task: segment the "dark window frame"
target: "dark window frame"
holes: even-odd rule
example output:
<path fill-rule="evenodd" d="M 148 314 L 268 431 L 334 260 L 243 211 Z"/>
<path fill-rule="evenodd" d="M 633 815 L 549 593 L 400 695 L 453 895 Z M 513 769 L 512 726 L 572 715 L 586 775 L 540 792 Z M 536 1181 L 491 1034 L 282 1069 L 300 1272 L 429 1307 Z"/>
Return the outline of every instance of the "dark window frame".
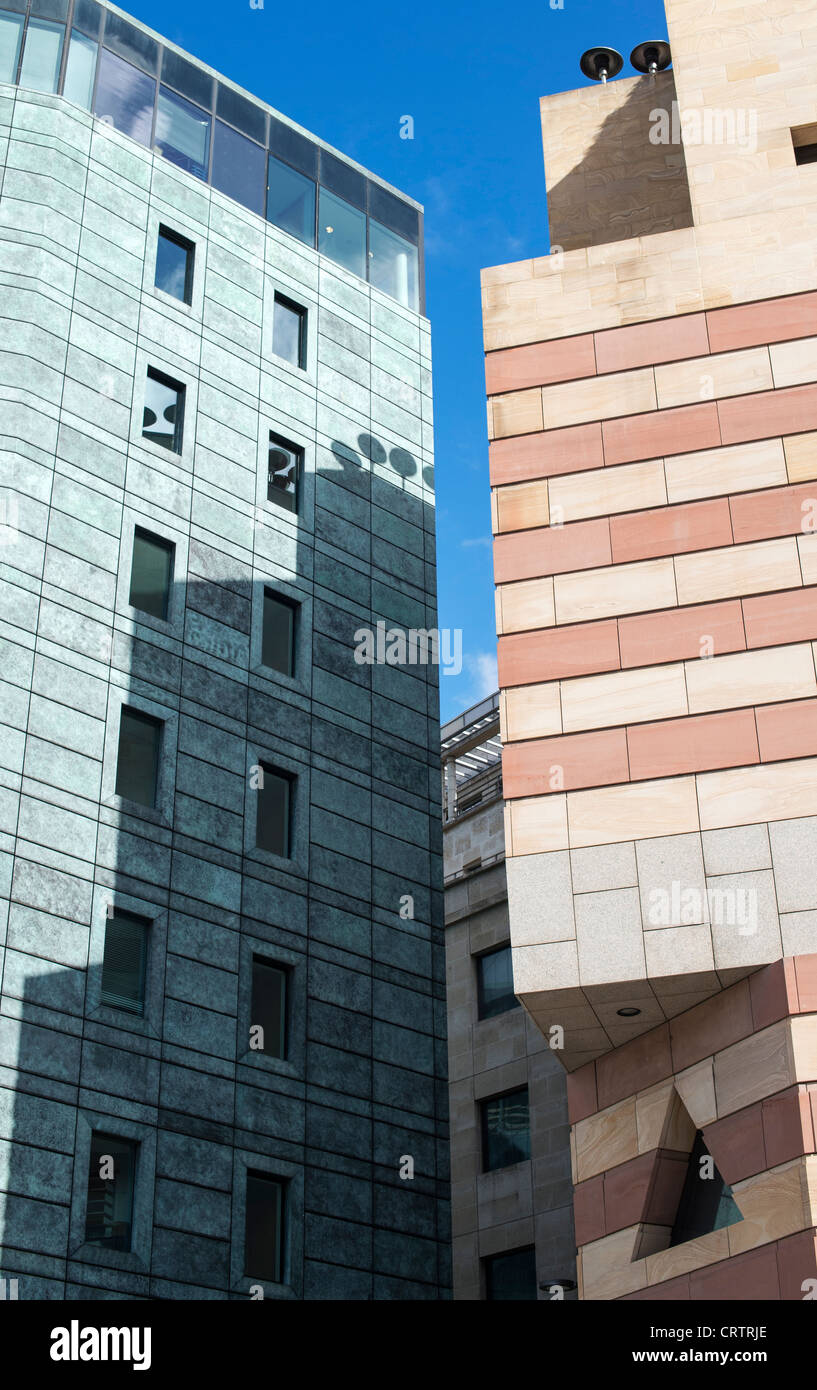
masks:
<path fill-rule="evenodd" d="M 258 760 L 264 777 L 264 787 L 259 787 L 256 792 L 255 848 L 283 859 L 291 860 L 293 856 L 294 801 L 297 782 L 297 775 L 273 763 Z M 268 775 L 285 783 L 287 787 L 286 805 L 283 819 L 284 823 L 285 839 L 283 850 L 278 850 L 260 842 L 262 796 L 266 788 L 266 779 Z"/>
<path fill-rule="evenodd" d="M 148 365 L 146 373 L 146 380 L 151 379 L 168 388 L 175 391 L 178 399 L 172 444 L 165 445 L 158 440 L 150 439 L 145 431 L 143 418 L 141 438 L 171 453 L 181 456 L 183 451 L 185 411 L 186 407 L 186 385 L 171 377 L 157 368 Z"/>
<path fill-rule="evenodd" d="M 297 666 L 297 641 L 298 615 L 301 604 L 268 585 L 264 585 L 263 592 L 261 634 L 261 665 L 267 670 L 291 679 L 295 679 Z M 286 672 L 264 660 L 267 605 L 268 598 L 289 611 L 290 617 L 289 644 L 289 663 Z"/>
<path fill-rule="evenodd" d="M 131 553 L 131 568 L 129 588 L 129 605 L 142 614 L 160 621 L 167 622 L 169 618 L 174 579 L 176 543 L 150 531 L 145 527 L 135 525 Z M 150 612 L 150 610 L 142 608 L 133 601 L 134 561 L 137 537 L 155 545 L 157 549 L 162 549 L 169 555 L 168 580 L 165 595 L 164 610 L 161 616 Z"/>
<path fill-rule="evenodd" d="M 306 306 L 298 303 L 279 291 L 275 291 L 273 307 L 273 352 L 280 360 L 285 361 L 303 371 L 307 369 L 307 328 L 308 310 Z M 297 364 L 289 362 L 289 359 L 275 352 L 274 341 L 275 330 L 274 326 L 275 308 L 278 304 L 297 316 L 299 321 L 298 340 Z"/>
<path fill-rule="evenodd" d="M 146 1005 L 148 970 L 148 959 L 150 948 L 150 929 L 152 925 L 151 919 L 124 909 L 114 908 L 112 915 L 106 918 L 103 945 L 103 959 L 100 974 L 100 1005 L 136 1017 L 145 1017 Z M 110 990 L 106 998 L 105 979 L 105 963 L 108 947 L 108 932 L 111 925 L 116 920 L 125 920 L 142 928 L 142 947 L 137 1000 L 131 1005 L 122 1001 L 124 996 L 116 996 L 121 1002 L 114 1002 L 111 996 L 116 993 Z"/>
<path fill-rule="evenodd" d="M 256 1011 L 253 1003 L 256 965 L 266 969 L 273 970 L 282 975 L 282 1001 L 279 1045 L 280 1051 L 272 1052 L 267 1049 L 252 1049 L 253 1055 L 264 1057 L 274 1061 L 288 1061 L 290 1048 L 291 978 L 293 967 L 288 964 L 267 956 L 260 952 L 252 951 L 250 965 L 250 1026 L 261 1021 L 254 1016 Z"/>
<path fill-rule="evenodd" d="M 483 1098 L 479 1100 L 482 1168 L 483 1173 L 498 1171 L 531 1159 L 530 1131 L 530 1092 L 527 1084 Z M 507 1162 L 490 1162 L 490 1146 L 491 1138 L 488 1127 L 488 1106 L 497 1101 L 510 1100 L 524 1093 L 527 1098 L 528 1108 L 527 1144 L 528 1152 Z"/>
<path fill-rule="evenodd" d="M 289 1181 L 275 1174 L 248 1167 L 246 1171 L 244 1191 L 244 1250 L 243 1271 L 245 1277 L 275 1284 L 285 1283 L 288 1225 Z M 250 1269 L 250 1242 L 248 1236 L 250 1224 L 250 1202 L 249 1197 L 251 1181 L 277 1189 L 278 1198 L 277 1215 L 277 1242 L 273 1263 L 274 1268 L 272 1277 L 265 1271 Z"/>
<path fill-rule="evenodd" d="M 84 1243 L 127 1252 L 132 1251 L 136 1186 L 141 1142 L 106 1130 L 93 1129 L 91 1137 L 86 1188 L 84 1235 Z M 130 1178 L 128 1195 L 129 1201 L 129 1219 L 127 1223 L 127 1234 L 97 1237 L 89 1232 L 89 1209 L 92 1193 L 91 1183 L 94 1160 L 98 1153 L 105 1152 L 105 1143 L 113 1141 L 118 1145 L 125 1145 L 131 1152 Z M 96 1140 L 101 1141 L 101 1146 L 97 1151 Z M 96 1183 L 101 1181 L 97 1176 Z"/>
<path fill-rule="evenodd" d="M 267 502 L 295 515 L 299 515 L 300 505 L 301 483 L 303 474 L 305 455 L 305 448 L 270 429 L 268 447 L 267 491 Z M 294 456 L 295 464 L 295 484 L 292 507 L 280 499 L 290 496 L 284 489 L 272 486 L 270 482 L 269 455 L 273 448 L 285 450 Z"/>
<path fill-rule="evenodd" d="M 156 268 L 154 272 L 154 287 L 169 297 L 187 305 L 192 305 L 192 301 L 195 271 L 195 260 L 196 244 L 187 237 L 177 232 L 166 224 L 160 222 L 158 227 L 157 240 L 157 257 Z M 156 281 L 156 272 L 158 268 L 158 244 L 162 238 L 174 244 L 186 252 L 187 257 L 185 273 L 184 296 L 180 299 L 162 288 Z"/>
<path fill-rule="evenodd" d="M 496 1261 L 507 1259 L 512 1256 L 533 1255 L 533 1267 L 534 1277 L 532 1298 L 525 1301 L 538 1301 L 538 1282 L 536 1272 L 536 1251 L 534 1245 L 528 1245 L 509 1250 L 496 1252 L 493 1256 L 484 1257 L 483 1262 L 485 1281 L 485 1295 L 486 1301 L 520 1301 L 495 1299 L 493 1295 L 494 1285 L 493 1273 Z"/>
<path fill-rule="evenodd" d="M 521 1007 L 519 999 L 513 994 L 511 1003 L 499 1008 L 488 1011 L 485 1004 L 482 974 L 482 964 L 486 959 L 504 952 L 511 952 L 511 942 L 506 942 L 498 946 L 493 947 L 474 956 L 477 979 L 477 1012 L 478 1022 L 501 1016 L 506 1013 Z"/>
<path fill-rule="evenodd" d="M 115 777 L 115 794 L 135 806 L 154 811 L 158 809 L 163 744 L 166 721 L 132 705 L 123 704 L 120 713 L 120 720 L 117 747 L 117 755 Z M 120 767 L 124 718 L 125 714 L 136 716 L 136 722 L 150 723 L 155 728 L 157 733 L 153 793 L 152 803 L 139 801 L 120 790 Z"/>

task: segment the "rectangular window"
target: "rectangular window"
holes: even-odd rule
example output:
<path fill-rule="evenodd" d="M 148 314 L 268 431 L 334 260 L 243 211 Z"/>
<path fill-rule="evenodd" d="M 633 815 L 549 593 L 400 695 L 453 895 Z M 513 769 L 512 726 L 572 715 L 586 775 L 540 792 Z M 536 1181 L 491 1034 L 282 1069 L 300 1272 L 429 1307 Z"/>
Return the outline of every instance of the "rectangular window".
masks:
<path fill-rule="evenodd" d="M 318 233 L 318 250 L 362 279 L 366 277 L 366 215 L 343 199 L 321 187 Z"/>
<path fill-rule="evenodd" d="M 204 110 L 161 86 L 157 108 L 154 147 L 167 159 L 198 178 L 206 180 L 208 175 L 210 132 L 210 117 Z"/>
<path fill-rule="evenodd" d="M 215 123 L 212 180 L 213 186 L 251 211 L 263 216 L 266 154 L 262 148 L 217 119 Z"/>
<path fill-rule="evenodd" d="M 262 665 L 290 677 L 294 676 L 295 664 L 295 621 L 297 605 L 265 588 L 264 595 L 262 634 Z"/>
<path fill-rule="evenodd" d="M 478 1007 L 478 1019 L 485 1019 L 493 1017 L 520 1006 L 513 989 L 512 954 L 510 945 L 506 945 L 477 957 Z"/>
<path fill-rule="evenodd" d="M 49 93 L 57 92 L 64 34 L 64 25 L 30 17 L 26 36 L 22 67 L 20 77 L 20 85 L 27 88 Z"/>
<path fill-rule="evenodd" d="M 530 1158 L 529 1104 L 527 1086 L 481 1102 L 483 1161 L 484 1172 L 490 1171 L 512 1165 Z"/>
<path fill-rule="evenodd" d="M 96 42 L 73 29 L 70 39 L 63 90 L 64 97 L 85 109 L 90 110 L 93 94 L 93 89 L 98 47 Z"/>
<path fill-rule="evenodd" d="M 101 50 L 95 102 L 95 114 L 113 125 L 119 131 L 146 146 L 150 145 L 156 86 L 155 80 L 107 49 Z M 108 11 L 109 21 L 112 14 Z"/>
<path fill-rule="evenodd" d="M 253 954 L 252 973 L 251 1030 L 261 1029 L 260 1033 L 251 1033 L 251 1046 L 253 1050 L 264 1052 L 266 1056 L 283 1060 L 286 1056 L 287 970 L 270 962 L 259 956 Z"/>
<path fill-rule="evenodd" d="M 306 309 L 276 292 L 274 300 L 273 323 L 273 352 L 295 366 L 304 369 L 306 364 Z"/>
<path fill-rule="evenodd" d="M 289 511 L 297 513 L 299 486 L 303 457 L 303 449 L 270 432 L 268 463 L 268 477 L 267 500 Z"/>
<path fill-rule="evenodd" d="M 146 966 L 149 920 L 117 909 L 106 923 L 100 1002 L 116 1009 L 141 1016 L 144 1011 Z"/>
<path fill-rule="evenodd" d="M 115 793 L 145 807 L 155 808 L 158 782 L 158 768 L 163 722 L 138 710 L 124 705 L 121 712 Z"/>
<path fill-rule="evenodd" d="M 182 384 L 149 367 L 147 372 L 142 433 L 143 437 L 178 454 L 182 453 L 185 388 Z"/>
<path fill-rule="evenodd" d="M 535 1251 L 533 1247 L 526 1249 L 511 1251 L 485 1259 L 486 1281 L 486 1299 L 493 1301 L 534 1301 L 538 1298 Z"/>
<path fill-rule="evenodd" d="M 172 581 L 175 545 L 137 526 L 134 533 L 129 601 L 132 606 L 156 618 L 167 620 Z"/>
<path fill-rule="evenodd" d="M 795 161 L 799 165 L 803 165 L 817 162 L 817 121 L 810 124 L 792 128 L 791 135 L 794 148 Z"/>
<path fill-rule="evenodd" d="M 285 1185 L 282 1181 L 248 1169 L 246 1185 L 245 1224 L 245 1275 L 273 1283 L 281 1283 L 283 1279 L 283 1262 Z"/>
<path fill-rule="evenodd" d="M 316 186 L 314 181 L 271 155 L 269 159 L 267 208 L 267 220 L 311 247 L 315 245 L 315 222 Z"/>
<path fill-rule="evenodd" d="M 0 11 L 0 82 L 11 84 L 16 83 L 21 38 L 24 21 L 24 16 Z"/>
<path fill-rule="evenodd" d="M 89 1166 L 86 1216 L 85 1241 L 128 1252 L 131 1247 L 134 1181 L 138 1146 L 136 1142 L 99 1132 L 93 1132 Z"/>
<path fill-rule="evenodd" d="M 155 286 L 167 294 L 189 305 L 192 301 L 195 247 L 191 241 L 164 225 L 160 225 L 158 235 L 155 277 Z"/>
<path fill-rule="evenodd" d="M 418 251 L 416 247 L 394 232 L 370 219 L 369 228 L 369 275 L 370 283 L 405 306 L 417 311 L 419 303 L 418 280 Z"/>
<path fill-rule="evenodd" d="M 294 777 L 271 766 L 262 764 L 257 796 L 256 846 L 284 858 L 290 857 L 291 822 L 291 802 Z"/>

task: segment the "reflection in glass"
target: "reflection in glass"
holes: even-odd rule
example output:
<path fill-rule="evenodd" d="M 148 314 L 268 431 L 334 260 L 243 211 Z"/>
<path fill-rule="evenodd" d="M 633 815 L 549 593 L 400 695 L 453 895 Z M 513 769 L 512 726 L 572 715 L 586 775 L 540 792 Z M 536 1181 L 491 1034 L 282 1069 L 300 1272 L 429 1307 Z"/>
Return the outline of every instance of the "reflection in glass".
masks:
<path fill-rule="evenodd" d="M 303 452 L 299 447 L 291 444 L 270 432 L 268 471 L 268 500 L 291 512 L 297 512 L 298 483 Z"/>
<path fill-rule="evenodd" d="M 156 119 L 155 148 L 177 166 L 202 179 L 207 179 L 209 152 L 210 116 L 200 108 L 162 87 L 160 88 Z"/>
<path fill-rule="evenodd" d="M 267 220 L 312 247 L 315 242 L 315 182 L 270 155 L 269 164 L 267 207 Z"/>
<path fill-rule="evenodd" d="M 0 12 L 0 82 L 13 84 L 16 80 L 21 35 L 24 21 L 22 16 L 4 12 Z"/>
<path fill-rule="evenodd" d="M 478 1015 L 480 1019 L 491 1018 L 521 1005 L 514 994 L 511 947 L 507 945 L 477 957 L 478 991 Z"/>
<path fill-rule="evenodd" d="M 56 92 L 59 76 L 64 30 L 63 25 L 33 18 L 29 20 L 19 85 L 30 89 L 51 93 Z"/>
<path fill-rule="evenodd" d="M 131 1247 L 134 1181 L 138 1144 L 133 1141 L 94 1131 L 92 1138 L 90 1153 L 86 1213 L 85 1241 L 122 1251 L 129 1251 Z"/>
<path fill-rule="evenodd" d="M 181 453 L 184 404 L 184 387 L 150 368 L 147 373 L 142 433 L 143 437 L 176 453 Z"/>
<path fill-rule="evenodd" d="M 70 40 L 63 91 L 64 97 L 89 111 L 93 94 L 93 87 L 98 46 L 95 42 L 74 30 Z"/>
<path fill-rule="evenodd" d="M 217 120 L 215 126 L 212 180 L 213 186 L 257 214 L 263 216 L 265 152 L 261 147 Z"/>
<path fill-rule="evenodd" d="M 274 299 L 272 348 L 274 353 L 292 365 L 303 369 L 305 365 L 305 329 L 306 311 L 283 296 L 276 294 Z"/>
<path fill-rule="evenodd" d="M 194 260 L 194 247 L 192 243 L 164 226 L 160 226 L 157 247 L 157 257 L 154 284 L 163 292 L 187 304 L 191 304 Z"/>
<path fill-rule="evenodd" d="M 321 187 L 320 201 L 318 249 L 337 263 L 361 278 L 365 278 L 366 215 L 338 197 Z"/>
<path fill-rule="evenodd" d="M 150 143 L 156 84 L 154 80 L 104 48 L 100 55 L 99 72 L 94 110 L 96 115 L 107 120 L 118 130 L 146 146 Z"/>
<path fill-rule="evenodd" d="M 132 606 L 149 615 L 162 620 L 167 619 L 173 570 L 174 544 L 137 527 L 134 536 L 131 571 L 129 602 Z"/>
<path fill-rule="evenodd" d="M 370 247 L 369 254 L 369 275 L 370 283 L 402 304 L 414 310 L 418 309 L 418 253 L 417 248 L 393 231 L 370 219 L 369 228 Z"/>
<path fill-rule="evenodd" d="M 123 707 L 121 713 L 115 791 L 117 795 L 149 808 L 155 808 L 158 782 L 159 753 L 161 741 L 162 721 L 130 707 Z"/>
<path fill-rule="evenodd" d="M 486 1172 L 511 1165 L 530 1158 L 529 1104 L 527 1086 L 482 1102 L 483 1167 Z"/>

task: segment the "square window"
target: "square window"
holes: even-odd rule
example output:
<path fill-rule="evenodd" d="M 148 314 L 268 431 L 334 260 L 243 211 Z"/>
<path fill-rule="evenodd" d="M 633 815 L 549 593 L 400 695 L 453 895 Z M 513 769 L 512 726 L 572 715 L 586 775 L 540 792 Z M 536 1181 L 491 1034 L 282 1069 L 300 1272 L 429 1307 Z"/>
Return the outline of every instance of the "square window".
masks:
<path fill-rule="evenodd" d="M 269 161 L 267 208 L 267 220 L 309 246 L 315 246 L 316 185 L 314 181 L 271 155 Z"/>
<path fill-rule="evenodd" d="M 527 1086 L 481 1102 L 483 1167 L 486 1172 L 512 1165 L 530 1158 L 529 1102 Z"/>
<path fill-rule="evenodd" d="M 157 254 L 154 285 L 167 294 L 189 305 L 192 301 L 192 296 L 195 248 L 193 243 L 164 225 L 160 225 L 158 235 Z"/>
<path fill-rule="evenodd" d="M 121 910 L 115 910 L 113 916 L 107 919 L 102 970 L 100 1002 L 116 1009 L 138 1015 L 144 1014 L 146 967 L 149 920 Z"/>
<path fill-rule="evenodd" d="M 162 727 L 162 721 L 130 707 L 124 706 L 121 713 L 115 790 L 116 794 L 148 808 L 155 808 L 158 780 L 158 769 Z"/>
<path fill-rule="evenodd" d="M 536 1301 L 538 1297 L 535 1252 L 535 1248 L 516 1250 L 491 1257 L 485 1260 L 486 1279 L 486 1299 L 494 1301 Z"/>
<path fill-rule="evenodd" d="M 133 1213 L 133 1196 L 138 1143 L 100 1132 L 94 1132 L 92 1137 L 89 1167 L 85 1235 L 85 1241 L 124 1251 L 130 1250 Z"/>
<path fill-rule="evenodd" d="M 296 604 L 265 588 L 264 597 L 262 635 L 262 665 L 290 677 L 294 676 L 295 660 L 295 630 Z"/>
<path fill-rule="evenodd" d="M 252 964 L 252 991 L 250 1029 L 250 1046 L 253 1051 L 263 1052 L 266 1056 L 279 1059 L 286 1059 L 287 989 L 288 970 L 254 954 Z"/>
<path fill-rule="evenodd" d="M 290 857 L 291 821 L 291 802 L 294 779 L 291 775 L 266 764 L 261 763 L 257 799 L 256 847 L 285 858 Z"/>
<path fill-rule="evenodd" d="M 274 299 L 272 349 L 275 354 L 300 369 L 306 369 L 306 326 L 307 312 L 304 308 L 276 292 Z"/>
<path fill-rule="evenodd" d="M 173 572 L 175 545 L 136 526 L 134 534 L 129 600 L 132 606 L 149 615 L 162 620 L 167 620 Z"/>
<path fill-rule="evenodd" d="M 302 448 L 271 432 L 269 439 L 267 500 L 291 512 L 298 512 L 299 481 L 301 476 L 304 452 Z"/>
<path fill-rule="evenodd" d="M 245 1276 L 281 1284 L 283 1277 L 283 1257 L 285 1202 L 285 1184 L 280 1180 L 256 1171 L 248 1170 L 246 1184 L 245 1219 Z"/>
<path fill-rule="evenodd" d="M 512 954 L 510 944 L 476 957 L 478 992 L 478 1019 L 491 1018 L 520 1006 L 513 989 Z"/>
<path fill-rule="evenodd" d="M 143 437 L 178 454 L 182 452 L 185 388 L 182 384 L 149 367 L 147 372 L 142 432 Z"/>

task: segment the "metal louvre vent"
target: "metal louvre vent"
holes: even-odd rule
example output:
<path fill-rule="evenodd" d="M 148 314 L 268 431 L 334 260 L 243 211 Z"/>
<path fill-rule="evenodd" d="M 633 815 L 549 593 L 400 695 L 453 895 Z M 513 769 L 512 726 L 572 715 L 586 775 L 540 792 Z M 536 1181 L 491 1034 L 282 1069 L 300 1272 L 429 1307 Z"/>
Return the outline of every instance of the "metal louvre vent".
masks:
<path fill-rule="evenodd" d="M 144 1013 L 144 992 L 148 921 L 134 915 L 118 912 L 107 922 L 102 973 L 101 1002 L 111 1007 L 140 1015 Z"/>

